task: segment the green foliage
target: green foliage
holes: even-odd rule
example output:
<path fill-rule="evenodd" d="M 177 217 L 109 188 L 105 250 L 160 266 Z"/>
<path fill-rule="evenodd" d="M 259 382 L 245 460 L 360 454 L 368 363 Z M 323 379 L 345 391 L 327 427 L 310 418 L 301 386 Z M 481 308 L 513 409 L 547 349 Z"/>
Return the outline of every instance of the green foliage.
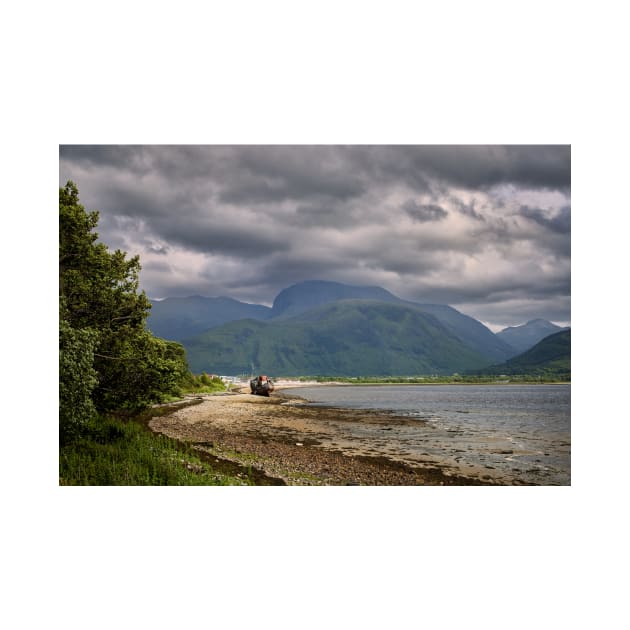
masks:
<path fill-rule="evenodd" d="M 170 342 L 154 337 L 146 330 L 137 330 L 133 335 L 127 331 L 123 334 L 108 333 L 106 348 L 113 356 L 97 356 L 96 364 L 100 378 L 94 397 L 98 409 L 136 412 L 155 402 L 162 402 L 167 395 L 181 395 L 181 385 L 187 369 L 181 345 L 181 353 L 174 351 L 175 342 Z"/>
<path fill-rule="evenodd" d="M 64 298 L 68 321 L 75 328 L 111 329 L 121 332 L 124 326 L 129 330 L 142 329 L 151 305 L 144 292 L 138 294 L 140 264 L 138 255 L 126 260 L 126 254 L 118 249 L 112 254 L 104 243 L 97 243 L 98 234 L 94 230 L 98 222 L 98 212 L 87 213 L 78 200 L 78 191 L 75 184 L 69 181 L 65 188 L 60 190 L 59 207 L 60 219 L 59 228 L 60 250 L 59 254 L 60 292 Z"/>
<path fill-rule="evenodd" d="M 87 212 L 79 202 L 78 189 L 74 183 L 68 182 L 65 188 L 59 190 L 59 281 L 64 327 L 60 334 L 67 344 L 91 344 L 82 363 L 77 363 L 78 351 L 68 357 L 69 364 L 60 375 L 60 391 L 72 392 L 76 389 L 71 382 L 77 369 L 85 372 L 78 397 L 86 403 L 76 412 L 83 418 L 88 417 L 89 407 L 84 398 L 89 388 L 93 387 L 92 401 L 97 411 L 137 411 L 152 403 L 180 393 L 181 384 L 188 372 L 184 348 L 179 344 L 154 337 L 144 326 L 151 305 L 144 292 L 139 292 L 140 261 L 137 256 L 128 259 L 120 249 L 110 253 L 106 245 L 97 242 L 98 234 L 94 231 L 98 222 L 98 212 Z M 60 401 L 60 419 L 77 415 L 68 407 L 71 398 L 66 394 Z M 89 336 L 78 331 L 93 331 L 94 336 Z"/>
<path fill-rule="evenodd" d="M 197 376 L 191 374 L 183 381 L 182 386 L 184 392 L 191 393 L 212 393 L 221 392 L 226 390 L 226 386 L 220 378 L 215 376 L 211 378 L 204 372 L 201 375 Z"/>
<path fill-rule="evenodd" d="M 95 414 L 95 408 L 92 399 L 92 392 L 97 383 L 97 374 L 93 367 L 93 353 L 98 341 L 98 335 L 95 331 L 88 329 L 73 329 L 66 320 L 60 318 L 59 339 L 59 373 L 60 377 L 59 400 L 59 412 L 60 441 L 64 442 L 79 433 L 81 429 Z"/>
<path fill-rule="evenodd" d="M 131 421 L 125 422 L 110 418 L 99 418 L 84 426 L 81 436 L 60 449 L 59 485 L 254 485 L 254 481 L 243 473 L 240 477 L 222 472 L 197 456 L 191 448 L 165 436 L 152 433 L 137 422 Z"/>

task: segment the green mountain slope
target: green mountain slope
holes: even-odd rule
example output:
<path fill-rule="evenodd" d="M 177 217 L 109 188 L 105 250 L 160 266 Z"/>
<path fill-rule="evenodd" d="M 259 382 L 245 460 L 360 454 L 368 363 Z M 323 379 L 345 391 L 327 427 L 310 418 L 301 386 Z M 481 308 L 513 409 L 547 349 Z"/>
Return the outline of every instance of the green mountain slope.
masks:
<path fill-rule="evenodd" d="M 567 330 L 550 335 L 538 343 L 532 348 L 500 365 L 495 365 L 480 371 L 485 374 L 524 374 L 553 376 L 570 379 L 571 367 L 571 331 Z"/>
<path fill-rule="evenodd" d="M 330 281 L 316 280 L 295 284 L 281 291 L 273 302 L 273 318 L 283 318 L 295 316 L 316 307 L 342 300 L 355 299 L 371 300 L 388 303 L 395 303 L 415 308 L 435 317 L 464 343 L 481 354 L 489 357 L 491 362 L 502 361 L 514 356 L 515 350 L 477 320 L 465 315 L 448 305 L 424 304 L 402 300 L 385 289 L 375 286 L 353 286 Z"/>
<path fill-rule="evenodd" d="M 361 300 L 347 300 L 324 305 L 288 319 L 263 321 L 243 320 L 229 323 L 183 341 L 192 371 L 228 374 L 259 372 L 275 375 L 366 375 L 445 374 L 478 368 L 489 363 L 488 359 L 467 346 L 435 317 L 405 305 Z"/>
<path fill-rule="evenodd" d="M 515 352 L 512 347 L 507 344 L 479 321 L 458 311 L 449 305 L 424 304 L 405 302 L 405 304 L 411 305 L 426 313 L 433 315 L 445 326 L 455 334 L 463 343 L 485 356 L 489 357 L 490 361 L 502 361 L 514 356 Z"/>
<path fill-rule="evenodd" d="M 152 302 L 152 309 L 147 322 L 149 329 L 156 335 L 165 339 L 180 341 L 229 322 L 244 319 L 267 320 L 285 320 L 329 304 L 350 299 L 370 300 L 388 304 L 393 303 L 413 308 L 435 317 L 453 334 L 469 347 L 489 359 L 489 364 L 503 361 L 515 355 L 516 351 L 478 321 L 447 305 L 423 304 L 402 300 L 381 287 L 355 286 L 327 281 L 317 280 L 295 284 L 282 290 L 274 301 L 273 308 L 255 304 L 249 304 L 228 298 L 208 298 L 197 296 L 185 298 L 170 298 Z"/>

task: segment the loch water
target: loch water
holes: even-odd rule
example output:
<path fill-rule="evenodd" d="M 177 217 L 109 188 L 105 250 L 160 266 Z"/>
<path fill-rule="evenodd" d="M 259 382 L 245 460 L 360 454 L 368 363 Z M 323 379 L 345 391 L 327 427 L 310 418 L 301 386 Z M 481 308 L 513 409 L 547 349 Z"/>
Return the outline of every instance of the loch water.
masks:
<path fill-rule="evenodd" d="M 570 485 L 571 459 L 571 385 L 531 385 L 509 384 L 485 385 L 449 385 L 361 386 L 323 386 L 296 388 L 291 393 L 307 400 L 314 405 L 360 409 L 371 409 L 392 414 L 392 424 L 387 430 L 369 423 L 345 425 L 342 430 L 349 432 L 353 440 L 360 440 L 374 452 L 410 462 L 444 462 L 455 470 L 507 483 L 524 483 L 546 485 Z M 406 423 L 396 423 L 395 417 L 405 417 Z"/>

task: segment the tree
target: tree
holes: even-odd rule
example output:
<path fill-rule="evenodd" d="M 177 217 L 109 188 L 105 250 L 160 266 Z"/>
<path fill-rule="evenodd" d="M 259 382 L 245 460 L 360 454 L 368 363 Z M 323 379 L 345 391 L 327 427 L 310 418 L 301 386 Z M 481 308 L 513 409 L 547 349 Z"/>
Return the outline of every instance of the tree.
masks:
<path fill-rule="evenodd" d="M 98 212 L 87 213 L 78 198 L 78 190 L 74 182 L 68 182 L 65 189 L 60 189 L 60 292 L 65 300 L 68 320 L 75 329 L 87 327 L 119 330 L 123 325 L 133 329 L 143 328 L 151 305 L 144 292 L 138 294 L 140 264 L 139 257 L 135 256 L 127 261 L 125 253 L 120 250 L 110 253 L 105 244 L 96 242 L 98 235 L 94 230 L 98 222 Z"/>
<path fill-rule="evenodd" d="M 98 212 L 87 212 L 79 202 L 78 189 L 72 181 L 59 191 L 60 230 L 59 234 L 60 340 L 60 354 L 62 342 L 77 350 L 71 356 L 78 360 L 79 348 L 83 343 L 83 360 L 73 365 L 86 371 L 81 391 L 83 397 L 91 384 L 91 399 L 96 411 L 130 410 L 135 411 L 162 399 L 164 395 L 176 391 L 179 383 L 188 370 L 183 346 L 154 337 L 144 326 L 151 305 L 145 293 L 139 291 L 139 272 L 141 268 L 138 255 L 130 258 L 119 249 L 111 253 L 105 244 L 97 242 L 98 234 L 94 231 L 98 223 Z M 73 391 L 69 380 L 71 371 L 60 372 L 60 391 Z M 60 399 L 60 417 L 70 417 L 71 412 L 61 406 L 70 404 L 71 398 Z M 93 360 L 91 368 L 87 365 L 91 356 Z M 96 380 L 94 384 L 92 370 Z"/>
<path fill-rule="evenodd" d="M 87 329 L 73 329 L 66 320 L 61 317 L 59 331 L 59 372 L 60 378 L 59 401 L 59 408 L 60 442 L 65 442 L 80 432 L 82 428 L 93 418 L 96 412 L 92 399 L 92 394 L 97 382 L 97 375 L 93 366 L 94 350 L 98 340 L 97 332 Z"/>

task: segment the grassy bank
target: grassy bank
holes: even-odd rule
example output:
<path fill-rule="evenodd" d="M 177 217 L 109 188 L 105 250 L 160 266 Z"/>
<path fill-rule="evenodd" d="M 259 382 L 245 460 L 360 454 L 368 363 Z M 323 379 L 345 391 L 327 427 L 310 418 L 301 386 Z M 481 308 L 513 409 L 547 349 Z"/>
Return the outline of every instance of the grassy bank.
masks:
<path fill-rule="evenodd" d="M 150 431 L 146 425 L 152 413 L 164 413 L 163 409 L 149 412 L 137 418 L 125 420 L 111 417 L 95 419 L 83 428 L 80 435 L 60 447 L 59 468 L 59 485 L 69 485 L 256 485 L 257 481 L 253 470 L 214 458 L 210 461 L 202 458 L 190 445 Z"/>

